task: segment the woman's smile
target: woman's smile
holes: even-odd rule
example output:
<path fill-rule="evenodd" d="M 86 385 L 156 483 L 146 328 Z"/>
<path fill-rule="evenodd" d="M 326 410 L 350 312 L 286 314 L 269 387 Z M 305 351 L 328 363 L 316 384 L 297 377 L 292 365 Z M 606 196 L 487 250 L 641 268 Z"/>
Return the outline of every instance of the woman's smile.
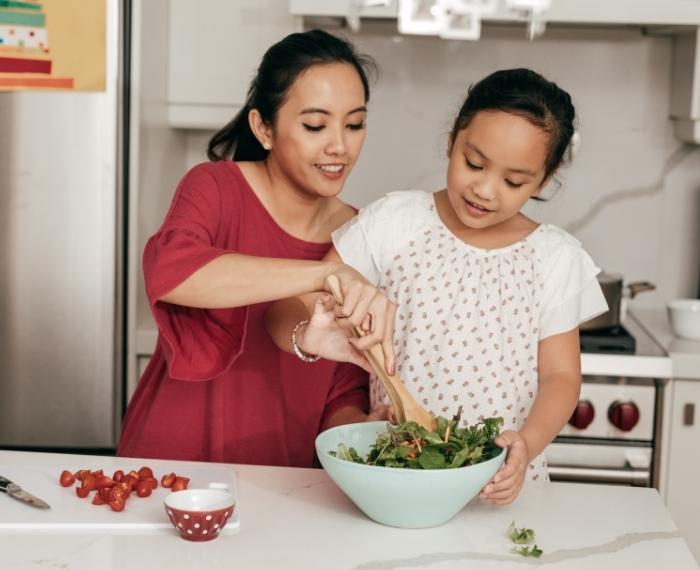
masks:
<path fill-rule="evenodd" d="M 345 168 L 345 164 L 341 163 L 336 163 L 318 164 L 318 163 L 313 165 L 326 177 L 335 180 L 343 177 Z"/>

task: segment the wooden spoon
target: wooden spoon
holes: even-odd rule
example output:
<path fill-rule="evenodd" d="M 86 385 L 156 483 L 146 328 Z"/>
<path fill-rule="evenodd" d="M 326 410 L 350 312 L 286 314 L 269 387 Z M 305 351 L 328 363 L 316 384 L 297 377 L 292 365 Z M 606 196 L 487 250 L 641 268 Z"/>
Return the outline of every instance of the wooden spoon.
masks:
<path fill-rule="evenodd" d="M 408 391 L 398 374 L 389 375 L 385 367 L 385 356 L 381 344 L 377 343 L 363 352 L 383 386 L 393 406 L 398 422 L 413 421 L 431 431 L 436 431 L 436 424 L 433 415 L 421 406 Z M 328 286 L 338 304 L 343 305 L 344 296 L 338 279 L 334 274 L 327 277 Z M 356 326 L 352 328 L 355 336 L 362 337 L 365 333 L 361 328 Z"/>

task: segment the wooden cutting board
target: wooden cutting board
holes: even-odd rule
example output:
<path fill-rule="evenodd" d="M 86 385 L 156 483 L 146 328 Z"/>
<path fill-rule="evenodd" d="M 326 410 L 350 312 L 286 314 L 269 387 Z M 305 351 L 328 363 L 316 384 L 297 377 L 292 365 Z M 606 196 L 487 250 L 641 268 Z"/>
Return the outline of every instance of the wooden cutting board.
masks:
<path fill-rule="evenodd" d="M 176 533 L 165 512 L 163 500 L 172 491 L 159 486 L 149 497 L 141 498 L 134 493 L 128 499 L 122 512 L 113 512 L 107 504 L 98 506 L 91 503 L 94 492 L 83 500 L 75 494 L 75 485 L 63 488 L 59 483 L 60 473 L 64 468 L 74 472 L 82 468 L 94 470 L 102 468 L 109 477 L 117 468 L 127 472 L 149 464 L 143 462 L 110 458 L 101 465 L 98 457 L 94 465 L 65 465 L 61 467 L 21 467 L 9 465 L 0 465 L 0 474 L 18 484 L 26 491 L 45 501 L 51 506 L 50 510 L 36 509 L 0 492 L 0 531 L 17 530 L 25 531 L 31 529 L 53 531 L 132 531 L 158 529 L 168 529 Z M 196 467 L 184 464 L 177 474 L 190 478 L 189 488 L 207 488 L 210 483 L 225 483 L 237 500 L 236 476 L 233 469 L 227 466 L 202 464 Z M 233 515 L 222 532 L 227 533 L 236 532 L 240 526 L 238 500 Z M 154 469 L 155 475 L 159 481 L 163 474 Z"/>

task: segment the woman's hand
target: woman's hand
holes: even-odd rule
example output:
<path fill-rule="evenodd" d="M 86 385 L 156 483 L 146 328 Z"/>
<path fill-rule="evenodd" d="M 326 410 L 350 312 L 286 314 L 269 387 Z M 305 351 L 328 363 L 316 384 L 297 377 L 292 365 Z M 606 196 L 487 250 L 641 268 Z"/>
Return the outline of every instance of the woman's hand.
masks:
<path fill-rule="evenodd" d="M 496 474 L 491 482 L 482 489 L 480 497 L 497 505 L 506 505 L 511 503 L 518 495 L 522 487 L 529 462 L 527 444 L 519 432 L 510 430 L 502 432 L 494 441 L 499 447 L 507 448 L 507 455 L 505 464 Z"/>
<path fill-rule="evenodd" d="M 341 326 L 347 328 L 358 327 L 364 331 L 364 335 L 360 338 L 353 338 L 349 336 L 351 343 L 359 350 L 367 350 L 375 344 L 380 342 L 385 356 L 385 367 L 390 374 L 394 374 L 396 358 L 393 343 L 394 322 L 396 307 L 392 302 L 373 285 L 366 280 L 361 274 L 349 266 L 341 264 L 328 274 L 336 276 L 340 282 L 344 298 L 342 305 L 336 305 L 335 314 Z"/>
<path fill-rule="evenodd" d="M 334 311 L 335 303 L 332 297 L 327 294 L 323 293 L 317 296 L 314 308 L 314 312 L 306 326 L 300 328 L 297 332 L 297 344 L 301 350 L 309 354 L 318 355 L 329 360 L 353 363 L 372 373 L 370 365 L 362 353 L 355 349 L 349 341 L 352 333 L 346 328 L 341 327 L 336 320 Z"/>

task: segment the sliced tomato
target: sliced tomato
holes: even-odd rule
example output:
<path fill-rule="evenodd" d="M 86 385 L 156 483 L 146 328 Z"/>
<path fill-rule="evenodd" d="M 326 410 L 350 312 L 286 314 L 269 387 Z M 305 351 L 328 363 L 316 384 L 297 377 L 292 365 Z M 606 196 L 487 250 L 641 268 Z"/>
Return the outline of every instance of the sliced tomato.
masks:
<path fill-rule="evenodd" d="M 97 488 L 97 479 L 93 473 L 89 473 L 84 476 L 81 483 L 81 486 L 89 491 Z"/>
<path fill-rule="evenodd" d="M 156 489 L 158 486 L 158 480 L 153 477 L 149 477 L 151 478 L 145 478 L 141 480 L 144 481 L 148 483 L 151 488 L 152 489 Z"/>
<path fill-rule="evenodd" d="M 123 470 L 116 470 L 113 475 L 112 478 L 115 482 L 120 482 L 124 478 L 124 474 Z"/>
<path fill-rule="evenodd" d="M 109 505 L 113 511 L 119 512 L 123 510 L 125 505 L 125 500 L 122 498 L 114 498 L 116 499 L 111 499 L 108 504 L 110 504 Z"/>
<path fill-rule="evenodd" d="M 82 481 L 86 475 L 90 473 L 90 470 L 84 469 L 78 471 L 74 474 L 77 480 Z"/>
<path fill-rule="evenodd" d="M 138 484 L 139 479 L 129 474 L 124 477 L 120 484 L 126 485 L 128 489 L 128 492 L 132 492 L 136 484 L 137 482 Z"/>
<path fill-rule="evenodd" d="M 136 485 L 136 494 L 140 497 L 147 497 L 151 495 L 153 489 L 151 485 L 148 480 L 141 480 Z"/>
<path fill-rule="evenodd" d="M 151 468 L 146 466 L 142 466 L 138 471 L 139 478 L 142 479 L 153 478 L 154 476 L 153 472 Z"/>
<path fill-rule="evenodd" d="M 79 486 L 78 485 L 75 489 L 77 496 L 81 498 L 86 498 L 89 494 L 90 490 L 85 487 Z"/>
<path fill-rule="evenodd" d="M 76 479 L 74 474 L 67 470 L 63 470 L 60 476 L 59 481 L 62 487 L 69 487 L 74 483 Z"/>
<path fill-rule="evenodd" d="M 106 502 L 101 493 L 99 492 L 103 489 L 100 489 L 94 496 L 92 500 L 92 504 L 95 505 L 104 505 Z"/>
<path fill-rule="evenodd" d="M 174 473 L 170 473 L 165 475 L 164 475 L 161 480 L 161 485 L 166 488 L 171 488 L 176 478 L 176 474 Z"/>
<path fill-rule="evenodd" d="M 187 489 L 189 481 L 189 478 L 177 476 L 173 482 L 171 489 L 171 491 L 175 492 Z"/>
<path fill-rule="evenodd" d="M 103 475 L 102 475 L 96 478 L 96 487 L 98 488 L 107 487 L 111 487 L 114 485 L 114 481 L 110 477 Z"/>

